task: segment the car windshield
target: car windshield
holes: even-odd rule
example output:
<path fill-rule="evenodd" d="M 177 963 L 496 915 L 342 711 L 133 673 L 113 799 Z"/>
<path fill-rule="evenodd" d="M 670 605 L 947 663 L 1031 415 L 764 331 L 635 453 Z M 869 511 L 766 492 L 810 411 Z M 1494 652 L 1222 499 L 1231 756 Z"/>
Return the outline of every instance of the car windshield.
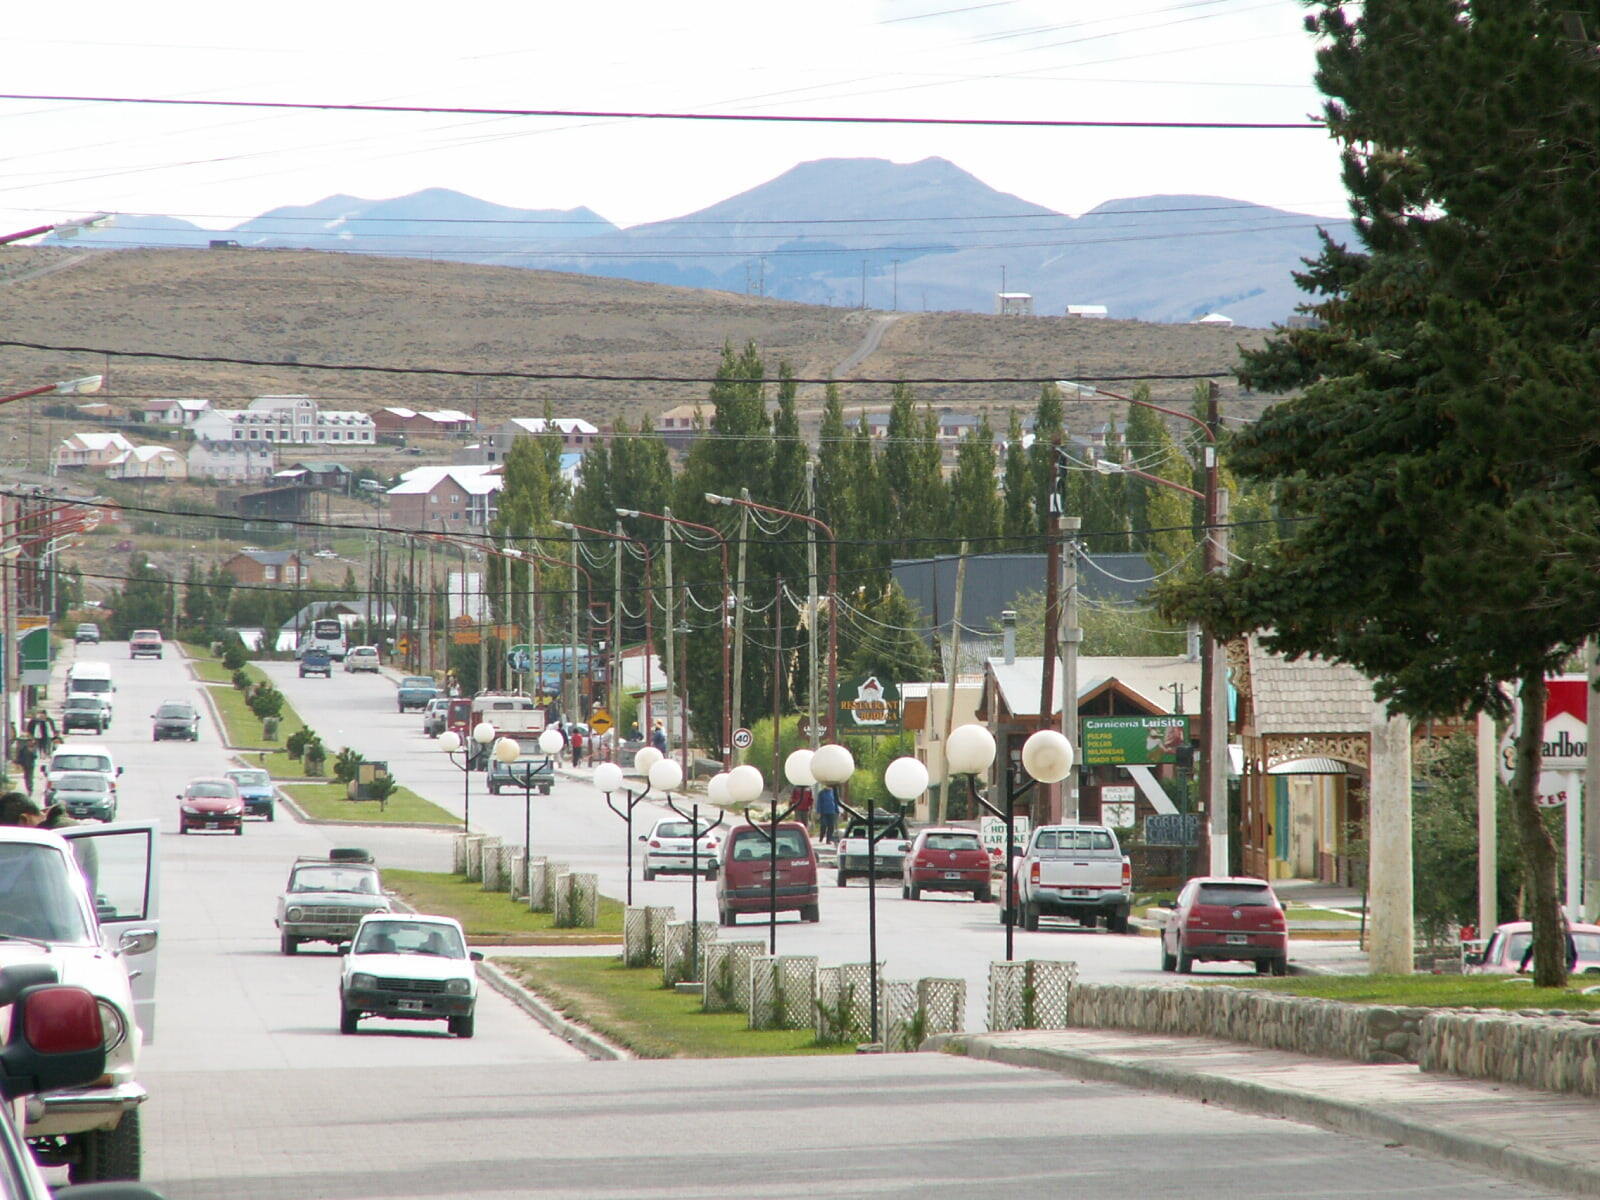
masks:
<path fill-rule="evenodd" d="M 42 844 L 0 843 L 0 937 L 32 938 L 52 942 L 86 943 L 91 939 L 86 917 L 70 883 L 69 866 L 58 849 Z"/>
<path fill-rule="evenodd" d="M 664 838 L 678 838 L 687 839 L 691 837 L 693 828 L 689 821 L 667 821 L 658 825 L 656 829 L 656 836 Z M 710 826 L 702 822 L 699 827 L 701 839 L 704 839 Z"/>
<path fill-rule="evenodd" d="M 748 861 L 770 857 L 773 852 L 769 847 L 767 838 L 762 832 L 747 832 L 736 837 L 733 849 L 734 861 Z M 804 833 L 791 829 L 779 829 L 776 841 L 776 856 L 780 858 L 806 857 L 810 852 Z"/>
<path fill-rule="evenodd" d="M 236 790 L 232 784 L 216 782 L 203 782 L 189 785 L 188 794 L 191 798 L 231 798 L 235 796 Z"/>
<path fill-rule="evenodd" d="M 290 892 L 340 892 L 376 895 L 378 890 L 375 872 L 323 865 L 298 868 L 294 873 L 290 888 Z"/>
<path fill-rule="evenodd" d="M 457 959 L 466 958 L 466 951 L 459 933 L 454 927 L 428 922 L 370 921 L 363 925 L 353 948 L 353 954 L 420 954 Z"/>
<path fill-rule="evenodd" d="M 84 773 L 63 775 L 54 782 L 55 791 L 91 792 L 104 793 L 109 786 L 103 775 Z"/>
<path fill-rule="evenodd" d="M 75 771 L 108 772 L 112 769 L 109 760 L 104 755 L 85 753 L 65 753 L 54 756 L 51 761 L 52 772 Z"/>
<path fill-rule="evenodd" d="M 64 708 L 68 710 L 88 710 L 97 711 L 102 707 L 104 702 L 99 697 L 85 696 L 70 697 L 65 701 Z"/>
<path fill-rule="evenodd" d="M 1532 936 L 1530 930 L 1508 934 L 1505 956 L 1495 960 L 1516 966 L 1520 964 L 1528 949 Z M 1573 932 L 1572 936 L 1579 958 L 1587 961 L 1600 962 L 1600 934 L 1588 932 Z"/>
<path fill-rule="evenodd" d="M 80 678 L 69 679 L 69 686 L 73 691 L 85 693 L 108 693 L 111 689 L 112 685 L 109 679 Z"/>
<path fill-rule="evenodd" d="M 1276 900 L 1270 888 L 1265 885 L 1211 883 L 1199 885 L 1195 900 L 1195 904 L 1229 907 L 1241 907 L 1276 906 Z"/>
<path fill-rule="evenodd" d="M 1113 850 L 1112 838 L 1107 831 L 1095 829 L 1040 830 L 1034 848 L 1042 850 L 1066 850 L 1070 851 Z"/>
<path fill-rule="evenodd" d="M 955 851 L 974 851 L 982 849 L 977 835 L 967 834 L 928 834 L 925 843 L 925 848 L 932 850 Z"/>
<path fill-rule="evenodd" d="M 229 777 L 237 784 L 241 786 L 267 786 L 270 782 L 270 777 L 268 771 L 249 769 L 229 772 Z"/>
<path fill-rule="evenodd" d="M 159 706 L 157 713 L 158 718 L 188 718 L 194 715 L 194 709 L 186 703 L 167 703 Z"/>
<path fill-rule="evenodd" d="M 430 688 L 434 687 L 434 681 L 429 677 L 406 677 L 402 679 L 400 686 L 403 688 L 420 689 Z"/>

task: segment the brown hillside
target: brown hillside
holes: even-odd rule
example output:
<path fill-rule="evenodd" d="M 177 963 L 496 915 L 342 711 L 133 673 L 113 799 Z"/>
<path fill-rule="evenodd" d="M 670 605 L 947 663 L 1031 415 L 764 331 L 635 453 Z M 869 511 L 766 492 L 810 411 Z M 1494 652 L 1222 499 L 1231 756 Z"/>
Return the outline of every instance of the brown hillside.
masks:
<path fill-rule="evenodd" d="M 289 251 L 71 251 L 0 249 L 0 304 L 5 338 L 31 342 L 295 362 L 628 375 L 705 376 L 714 371 L 723 342 L 755 341 L 771 371 L 782 358 L 802 377 L 823 377 L 851 356 L 883 314 L 610 279 L 444 262 Z M 705 394 L 705 384 L 480 379 L 177 362 L 7 349 L 0 357 L 0 389 L 12 391 L 71 376 L 107 370 L 106 399 L 114 403 L 166 395 L 208 396 L 228 407 L 270 392 L 301 392 L 359 409 L 392 404 L 479 409 L 485 419 L 539 412 L 547 398 L 558 412 L 600 421 L 655 412 Z M 907 313 L 887 327 L 880 347 L 845 377 L 1073 376 L 1228 370 L 1240 344 L 1259 344 L 1262 331 L 1054 318 L 1006 318 L 964 313 Z M 970 407 L 1034 401 L 1036 386 L 975 385 L 918 387 L 926 400 Z M 846 387 L 848 408 L 883 406 L 887 388 Z M 1155 384 L 1157 398 L 1185 399 L 1191 384 Z M 807 388 L 808 405 L 820 400 L 820 389 Z"/>

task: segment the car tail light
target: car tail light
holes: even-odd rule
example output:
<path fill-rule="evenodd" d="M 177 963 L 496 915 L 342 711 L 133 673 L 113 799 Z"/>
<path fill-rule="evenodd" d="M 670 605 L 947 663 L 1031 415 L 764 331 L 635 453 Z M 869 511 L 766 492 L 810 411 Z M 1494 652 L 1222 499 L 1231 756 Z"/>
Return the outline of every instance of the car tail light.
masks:
<path fill-rule="evenodd" d="M 1041 880 L 1041 866 L 1040 862 L 1036 861 L 1032 863 L 1030 870 L 1030 881 L 1036 884 Z"/>
<path fill-rule="evenodd" d="M 1273 911 L 1269 919 L 1269 925 L 1274 930 L 1282 930 L 1286 929 L 1286 918 L 1283 911 L 1281 909 Z"/>
<path fill-rule="evenodd" d="M 1131 862 L 1125 859 L 1122 863 L 1121 878 L 1122 887 L 1127 888 L 1131 886 Z"/>
<path fill-rule="evenodd" d="M 39 1052 L 52 1054 L 79 1053 L 100 1048 L 105 1037 L 99 1004 L 94 996 L 83 988 L 60 986 L 35 991 L 28 996 L 23 1015 L 24 1035 L 29 1045 Z"/>
<path fill-rule="evenodd" d="M 662 844 L 660 840 L 653 837 L 648 843 L 651 848 L 659 849 L 662 848 Z"/>

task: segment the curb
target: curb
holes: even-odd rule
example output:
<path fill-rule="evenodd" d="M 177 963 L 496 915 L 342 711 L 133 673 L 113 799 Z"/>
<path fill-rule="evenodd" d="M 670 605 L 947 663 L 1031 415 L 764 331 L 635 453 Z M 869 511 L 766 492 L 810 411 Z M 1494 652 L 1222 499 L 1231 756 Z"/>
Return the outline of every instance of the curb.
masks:
<path fill-rule="evenodd" d="M 281 805 L 289 810 L 298 822 L 311 825 L 357 828 L 389 828 L 416 829 L 455 833 L 460 832 L 457 826 L 432 823 L 408 822 L 353 821 L 311 817 L 290 797 L 278 781 L 274 781 Z M 313 783 L 328 781 L 303 781 Z"/>
<path fill-rule="evenodd" d="M 1296 1120 L 1341 1133 L 1403 1145 L 1452 1162 L 1470 1164 L 1507 1177 L 1574 1194 L 1600 1197 L 1600 1169 L 1500 1141 L 1433 1126 L 1395 1113 L 1296 1089 L 1187 1071 L 1173 1067 L 1124 1062 L 1070 1049 L 1038 1049 L 1013 1045 L 997 1045 L 983 1035 L 948 1035 L 925 1043 L 923 1049 L 965 1054 L 975 1059 L 1050 1071 L 1082 1080 L 1118 1084 L 1221 1105 L 1243 1111 Z"/>
<path fill-rule="evenodd" d="M 511 978 L 486 958 L 477 964 L 479 974 L 495 990 L 505 996 L 562 1040 L 575 1047 L 592 1060 L 603 1061 L 631 1060 L 635 1057 L 626 1050 L 612 1044 L 593 1032 L 568 1020 L 532 992 Z"/>

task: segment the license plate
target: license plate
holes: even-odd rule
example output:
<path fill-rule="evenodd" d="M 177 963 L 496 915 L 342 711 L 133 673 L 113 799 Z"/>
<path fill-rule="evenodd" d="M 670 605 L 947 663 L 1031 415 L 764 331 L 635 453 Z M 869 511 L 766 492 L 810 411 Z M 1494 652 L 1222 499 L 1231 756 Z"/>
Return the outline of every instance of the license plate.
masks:
<path fill-rule="evenodd" d="M 1088 897 L 1092 894 L 1089 889 L 1081 888 L 1074 888 L 1069 890 L 1072 897 Z"/>
<path fill-rule="evenodd" d="M 962 874 L 958 871 L 948 871 L 944 873 L 944 878 L 947 880 L 959 880 Z"/>
<path fill-rule="evenodd" d="M 1226 937 L 1226 944 L 1233 945 L 1246 945 L 1249 941 L 1248 935 L 1242 934 L 1228 934 Z"/>
<path fill-rule="evenodd" d="M 424 1005 L 422 1001 L 413 999 L 401 999 L 396 1002 L 396 1008 L 400 1011 L 419 1012 L 424 1010 Z"/>

